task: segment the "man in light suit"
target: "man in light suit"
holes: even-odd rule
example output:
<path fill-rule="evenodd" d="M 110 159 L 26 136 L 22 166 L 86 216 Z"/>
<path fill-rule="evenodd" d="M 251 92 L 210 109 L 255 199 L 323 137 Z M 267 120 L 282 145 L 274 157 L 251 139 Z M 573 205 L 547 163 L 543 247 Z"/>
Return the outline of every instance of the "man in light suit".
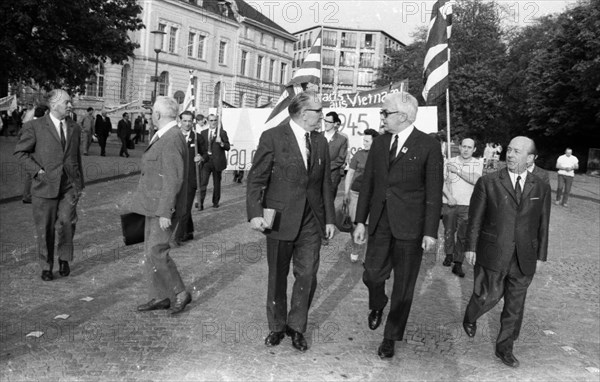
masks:
<path fill-rule="evenodd" d="M 227 160 L 226 151 L 230 151 L 230 145 L 226 131 L 223 128 L 217 129 L 219 121 L 217 115 L 211 114 L 208 116 L 209 128 L 201 131 L 199 138 L 199 149 L 203 159 L 203 164 L 201 170 L 200 199 L 200 209 L 203 210 L 204 201 L 207 191 L 207 187 L 211 173 L 213 177 L 213 193 L 212 200 L 214 208 L 218 208 L 221 194 L 221 184 L 222 172 L 227 168 Z M 219 134 L 216 133 L 219 129 Z"/>
<path fill-rule="evenodd" d="M 141 177 L 131 207 L 132 211 L 145 216 L 145 240 L 144 244 L 145 268 L 149 283 L 149 302 L 138 306 L 138 311 L 146 311 L 171 308 L 171 314 L 181 313 L 191 301 L 191 295 L 186 290 L 176 266 L 169 254 L 170 247 L 169 243 L 174 223 L 185 212 L 186 196 L 187 149 L 185 140 L 177 125 L 176 118 L 178 111 L 178 105 L 175 99 L 161 96 L 157 98 L 153 107 L 152 116 L 154 124 L 158 129 L 142 156 Z"/>
<path fill-rule="evenodd" d="M 316 93 L 307 91 L 299 94 L 292 100 L 288 108 L 291 120 L 264 132 L 261 136 L 247 183 L 247 214 L 252 228 L 265 233 L 267 238 L 268 287 L 267 300 L 267 315 L 270 332 L 265 341 L 266 346 L 277 346 L 286 334 L 292 338 L 292 345 L 302 352 L 308 348 L 304 335 L 307 327 L 308 311 L 316 288 L 320 249 L 322 237 L 332 238 L 334 234 L 334 210 L 331 192 L 330 162 L 327 142 L 322 135 L 313 131 L 320 126 L 322 119 L 322 106 Z M 292 258 L 295 279 L 291 300 L 291 310 L 287 312 L 287 278 Z M 275 210 L 275 217 L 271 229 L 263 216 L 263 207 Z"/>
<path fill-rule="evenodd" d="M 337 190 L 342 177 L 347 155 L 348 147 L 348 138 L 338 132 L 341 121 L 337 113 L 333 111 L 326 114 L 324 121 L 324 130 L 323 134 L 328 143 L 331 163 L 332 193 L 334 201 L 337 194 Z"/>
<path fill-rule="evenodd" d="M 383 341 L 378 350 L 380 358 L 391 358 L 394 354 L 395 341 L 402 340 L 411 307 L 415 286 L 424 250 L 431 253 L 435 248 L 442 203 L 443 169 L 443 159 L 438 141 L 417 129 L 413 124 L 416 119 L 418 103 L 410 94 L 400 92 L 387 95 L 381 111 L 381 118 L 386 134 L 375 138 L 367 160 L 358 201 L 355 220 L 357 224 L 353 236 L 356 244 L 366 243 L 365 221 L 369 219 L 369 235 L 364 267 L 363 281 L 369 290 L 369 308 L 368 325 L 373 331 L 380 325 L 384 308 L 388 301 L 385 291 L 385 283 L 394 269 L 394 279 L 390 308 L 385 328 Z"/>
<path fill-rule="evenodd" d="M 21 137 L 15 148 L 14 155 L 20 159 L 26 170 L 32 177 L 32 201 L 34 222 L 36 228 L 38 253 L 42 268 L 42 280 L 47 281 L 53 280 L 55 229 L 58 236 L 57 248 L 59 269 L 59 274 L 64 277 L 70 274 L 69 262 L 73 261 L 73 241 L 77 218 L 76 207 L 84 185 L 80 146 L 81 129 L 79 125 L 66 117 L 72 110 L 71 98 L 65 90 L 54 90 L 49 93 L 48 100 L 50 114 L 26 123 L 23 129 Z"/>
<path fill-rule="evenodd" d="M 496 342 L 496 356 L 505 364 L 512 367 L 519 367 L 519 361 L 513 356 L 513 345 L 520 333 L 527 290 L 533 278 L 537 261 L 546 261 L 547 253 L 551 198 L 550 186 L 539 178 L 527 171 L 527 160 L 533 160 L 533 141 L 525 137 L 515 137 L 510 143 L 507 150 L 507 168 L 484 176 L 476 183 L 470 204 L 466 258 L 474 267 L 474 288 L 464 316 L 463 326 L 468 336 L 473 337 L 476 332 L 476 320 L 496 305 L 503 296 L 504 304 L 501 316 L 501 327 Z"/>

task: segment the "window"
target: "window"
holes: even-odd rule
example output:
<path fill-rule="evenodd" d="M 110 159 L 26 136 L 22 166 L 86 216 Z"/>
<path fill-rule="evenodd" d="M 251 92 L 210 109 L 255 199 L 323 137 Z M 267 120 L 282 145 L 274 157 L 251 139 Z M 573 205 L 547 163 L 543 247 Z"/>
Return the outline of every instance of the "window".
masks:
<path fill-rule="evenodd" d="M 340 66 L 348 66 L 352 67 L 355 65 L 357 57 L 356 53 L 352 52 L 346 52 L 342 51 L 341 53 L 340 51 Z"/>
<path fill-rule="evenodd" d="M 225 64 L 226 56 L 227 42 L 223 41 L 220 41 L 219 49 L 218 62 L 220 64 Z"/>
<path fill-rule="evenodd" d="M 240 75 L 245 76 L 246 72 L 246 68 L 247 58 L 248 52 L 244 51 L 242 51 L 241 54 L 240 73 Z"/>
<path fill-rule="evenodd" d="M 197 58 L 201 59 L 205 59 L 205 42 L 206 36 L 202 35 L 199 35 L 198 38 L 198 45 Z"/>
<path fill-rule="evenodd" d="M 326 49 L 323 49 L 323 53 L 322 58 L 324 66 L 325 65 L 335 65 L 335 51 Z"/>
<path fill-rule="evenodd" d="M 245 96 L 245 92 L 241 91 L 239 93 L 239 107 L 244 107 Z"/>
<path fill-rule="evenodd" d="M 283 50 L 286 54 L 288 51 L 288 43 L 284 41 L 283 44 Z"/>
<path fill-rule="evenodd" d="M 360 57 L 359 66 L 362 67 L 367 67 L 372 68 L 374 65 L 373 59 L 374 55 L 371 53 L 360 53 Z"/>
<path fill-rule="evenodd" d="M 265 34 L 263 33 L 261 33 L 261 37 L 260 42 L 262 45 L 265 45 L 266 41 L 265 43 Z"/>
<path fill-rule="evenodd" d="M 281 63 L 280 74 L 280 80 L 282 84 L 284 84 L 286 83 L 287 73 L 287 64 L 285 63 Z"/>
<path fill-rule="evenodd" d="M 97 68 L 96 75 L 92 76 L 89 80 L 86 87 L 86 95 L 93 97 L 103 97 L 104 85 L 104 67 L 102 63 L 100 63 Z"/>
<path fill-rule="evenodd" d="M 255 106 L 257 109 L 260 105 L 260 95 L 255 95 Z"/>
<path fill-rule="evenodd" d="M 158 29 L 160 31 L 165 32 L 166 28 L 166 24 L 160 24 L 159 22 Z M 165 47 L 164 40 L 164 34 L 161 34 L 162 41 L 161 42 L 161 50 L 164 51 L 164 45 Z"/>
<path fill-rule="evenodd" d="M 171 53 L 176 53 L 177 37 L 178 28 L 172 26 L 170 29 L 169 37 L 169 41 L 168 52 Z"/>
<path fill-rule="evenodd" d="M 126 102 L 129 98 L 127 92 L 128 94 L 129 84 L 129 80 L 130 66 L 129 64 L 125 64 L 122 69 L 121 72 L 121 76 L 120 93 L 119 98 L 122 102 Z"/>
<path fill-rule="evenodd" d="M 374 77 L 373 73 L 360 71 L 358 74 L 358 78 L 357 85 L 362 86 L 371 86 L 373 85 Z"/>
<path fill-rule="evenodd" d="M 330 69 L 324 68 L 322 70 L 323 79 L 322 77 L 322 83 L 325 84 L 333 84 L 334 80 L 334 69 Z"/>
<path fill-rule="evenodd" d="M 353 78 L 354 70 L 340 69 L 338 72 L 338 84 L 343 85 L 352 85 L 353 83 Z"/>
<path fill-rule="evenodd" d="M 165 96 L 168 94 L 169 80 L 169 73 L 165 71 L 160 74 L 158 85 L 158 95 L 161 96 Z"/>
<path fill-rule="evenodd" d="M 374 35 L 372 34 L 366 34 L 365 33 L 364 38 L 361 42 L 361 48 L 372 49 L 376 48 L 375 47 L 375 42 Z"/>
<path fill-rule="evenodd" d="M 274 36 L 273 39 L 272 48 L 275 50 L 277 50 L 277 40 Z"/>
<path fill-rule="evenodd" d="M 312 45 L 312 31 L 306 36 L 308 37 L 307 46 L 307 47 L 311 47 Z"/>
<path fill-rule="evenodd" d="M 189 32 L 188 43 L 187 49 L 187 53 L 188 57 L 193 57 L 194 53 L 194 47 L 196 34 L 192 32 Z"/>
<path fill-rule="evenodd" d="M 329 31 L 325 30 L 324 32 L 323 30 L 323 46 L 330 46 L 334 47 L 337 46 L 337 31 Z"/>
<path fill-rule="evenodd" d="M 269 73 L 268 80 L 271 82 L 273 82 L 275 64 L 275 60 L 273 59 L 271 59 L 270 62 Z"/>
<path fill-rule="evenodd" d="M 259 79 L 263 78 L 262 77 L 262 69 L 264 57 L 262 56 L 258 56 L 257 61 L 257 66 L 256 77 Z"/>
<path fill-rule="evenodd" d="M 351 48 L 355 48 L 356 46 L 356 33 L 350 32 L 342 32 L 341 37 L 341 42 L 342 42 L 341 46 L 344 47 Z"/>

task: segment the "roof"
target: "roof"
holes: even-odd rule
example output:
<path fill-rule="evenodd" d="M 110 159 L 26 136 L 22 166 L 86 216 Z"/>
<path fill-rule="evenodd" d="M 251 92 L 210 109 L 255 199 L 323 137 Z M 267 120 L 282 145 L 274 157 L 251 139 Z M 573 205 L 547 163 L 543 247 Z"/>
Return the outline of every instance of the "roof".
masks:
<path fill-rule="evenodd" d="M 264 15 L 258 10 L 244 1 L 245 0 L 235 0 L 240 15 L 249 19 L 250 19 L 287 34 L 291 34 L 289 32 L 270 19 Z"/>

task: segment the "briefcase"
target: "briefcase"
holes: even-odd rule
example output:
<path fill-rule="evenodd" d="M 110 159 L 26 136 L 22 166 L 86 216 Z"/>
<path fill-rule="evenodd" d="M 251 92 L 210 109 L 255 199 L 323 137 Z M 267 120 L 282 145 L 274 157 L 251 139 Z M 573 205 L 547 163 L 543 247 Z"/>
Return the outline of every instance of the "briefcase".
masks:
<path fill-rule="evenodd" d="M 121 220 L 123 238 L 125 245 L 131 245 L 139 243 L 144 242 L 145 222 L 145 216 L 135 213 L 128 213 L 120 216 Z"/>
<path fill-rule="evenodd" d="M 132 150 L 135 149 L 135 145 L 133 141 L 134 140 L 128 140 L 127 139 L 126 144 L 128 150 Z"/>

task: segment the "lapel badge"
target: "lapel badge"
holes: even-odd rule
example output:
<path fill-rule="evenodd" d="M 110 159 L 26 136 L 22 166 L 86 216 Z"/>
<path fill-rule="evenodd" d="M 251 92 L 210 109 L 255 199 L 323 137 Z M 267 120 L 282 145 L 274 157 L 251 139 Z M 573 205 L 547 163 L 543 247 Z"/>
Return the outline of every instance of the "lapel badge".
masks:
<path fill-rule="evenodd" d="M 404 147 L 402 147 L 401 151 L 404 155 L 408 150 L 408 149 L 405 145 Z"/>

